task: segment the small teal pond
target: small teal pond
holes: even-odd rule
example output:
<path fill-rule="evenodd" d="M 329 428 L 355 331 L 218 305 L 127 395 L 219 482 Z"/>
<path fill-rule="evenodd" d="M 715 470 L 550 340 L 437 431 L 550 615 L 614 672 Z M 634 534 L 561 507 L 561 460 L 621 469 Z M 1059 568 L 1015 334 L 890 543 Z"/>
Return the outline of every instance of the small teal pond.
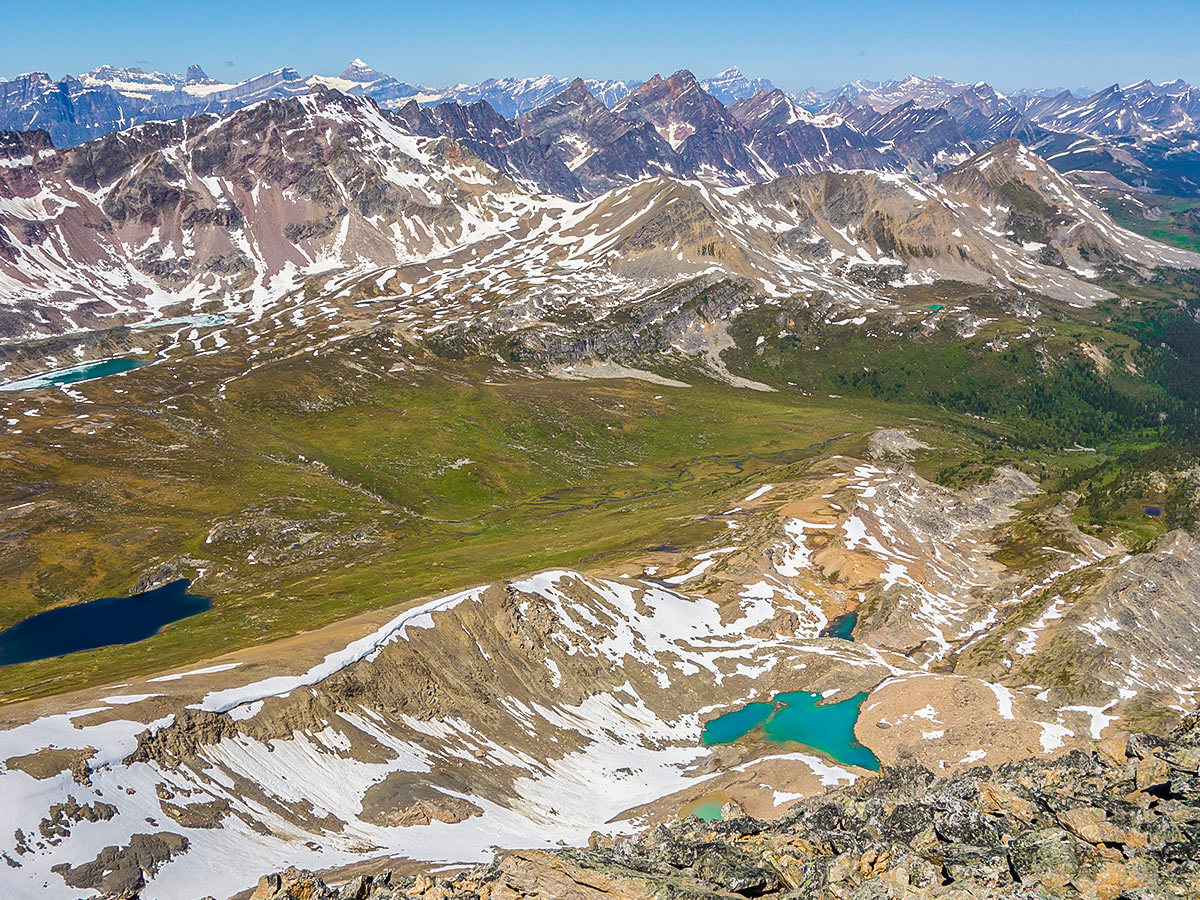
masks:
<path fill-rule="evenodd" d="M 130 326 L 134 330 L 144 330 L 169 326 L 183 326 L 210 327 L 229 324 L 233 321 L 227 316 L 220 314 L 199 314 L 194 315 L 144 321 Z"/>
<path fill-rule="evenodd" d="M 0 666 L 39 660 L 112 645 L 133 643 L 153 636 L 165 625 L 211 609 L 211 599 L 188 593 L 191 581 L 180 579 L 153 590 L 124 597 L 104 598 L 71 606 L 52 609 L 25 619 L 0 633 Z"/>
<path fill-rule="evenodd" d="M 837 617 L 830 622 L 826 629 L 822 630 L 822 636 L 826 636 L 853 641 L 852 633 L 857 623 L 858 616 L 856 612 L 850 612 Z"/>
<path fill-rule="evenodd" d="M 772 702 L 754 702 L 705 723 L 700 742 L 706 745 L 731 743 L 760 728 L 766 740 L 778 743 L 796 742 L 819 751 L 840 763 L 878 771 L 880 764 L 874 753 L 855 738 L 854 729 L 866 691 L 837 703 L 820 703 L 822 694 L 807 692 L 788 692 L 775 695 Z"/>
<path fill-rule="evenodd" d="M 1152 505 L 1142 506 L 1144 514 L 1149 517 L 1154 518 L 1159 518 L 1163 515 L 1162 506 Z"/>
<path fill-rule="evenodd" d="M 94 379 L 131 370 L 143 366 L 146 361 L 136 358 L 116 358 L 91 362 L 40 374 L 17 380 L 0 383 L 0 391 L 17 391 L 71 384 Z"/>
<path fill-rule="evenodd" d="M 722 817 L 721 808 L 720 804 L 713 802 L 699 804 L 691 810 L 691 814 L 704 821 L 720 821 Z"/>

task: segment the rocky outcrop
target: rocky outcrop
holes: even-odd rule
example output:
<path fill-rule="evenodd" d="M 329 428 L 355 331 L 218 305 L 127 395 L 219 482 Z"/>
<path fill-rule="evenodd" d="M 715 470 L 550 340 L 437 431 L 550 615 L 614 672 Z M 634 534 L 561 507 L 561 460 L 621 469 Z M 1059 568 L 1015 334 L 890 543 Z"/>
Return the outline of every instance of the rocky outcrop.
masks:
<path fill-rule="evenodd" d="M 106 900 L 134 900 L 146 883 L 147 875 L 151 877 L 174 856 L 187 850 L 190 843 L 186 837 L 167 832 L 151 834 L 133 834 L 125 846 L 109 846 L 100 851 L 92 861 L 74 867 L 66 863 L 55 866 L 53 870 L 71 887 L 96 891 Z"/>
<path fill-rule="evenodd" d="M 72 826 L 83 821 L 91 822 L 110 821 L 117 812 L 116 806 L 99 801 L 85 804 L 80 804 L 73 795 L 68 795 L 66 802 L 51 805 L 49 817 L 43 819 L 39 826 L 39 831 L 44 838 L 69 837 Z"/>

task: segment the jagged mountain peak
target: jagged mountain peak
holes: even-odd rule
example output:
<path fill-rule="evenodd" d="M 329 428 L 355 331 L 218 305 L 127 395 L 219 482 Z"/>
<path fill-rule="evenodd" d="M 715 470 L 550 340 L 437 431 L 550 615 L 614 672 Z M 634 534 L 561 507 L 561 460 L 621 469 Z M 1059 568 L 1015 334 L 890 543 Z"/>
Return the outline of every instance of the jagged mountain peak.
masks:
<path fill-rule="evenodd" d="M 731 113 L 736 119 L 744 124 L 767 119 L 782 120 L 778 124 L 788 124 L 798 121 L 813 121 L 815 117 L 801 107 L 781 89 L 759 91 L 751 97 L 738 101 L 729 107 Z"/>
<path fill-rule="evenodd" d="M 356 57 L 348 64 L 339 77 L 345 80 L 362 83 L 368 83 L 380 80 L 385 77 L 361 59 Z"/>
<path fill-rule="evenodd" d="M 583 78 L 576 76 L 560 94 L 553 98 L 548 102 L 553 102 L 557 100 L 565 100 L 573 102 L 587 101 L 589 100 L 597 102 L 594 95 Z"/>
<path fill-rule="evenodd" d="M 635 104 L 638 99 L 650 96 L 657 96 L 665 93 L 670 95 L 677 96 L 692 88 L 704 92 L 699 81 L 691 71 L 686 69 L 680 69 L 665 77 L 657 73 L 638 87 L 615 106 Z"/>
<path fill-rule="evenodd" d="M 700 83 L 702 88 L 723 103 L 729 105 L 749 98 L 764 91 L 770 92 L 776 88 L 770 80 L 762 78 L 749 78 L 744 75 L 738 66 L 734 65 L 715 75 L 704 79 Z"/>
<path fill-rule="evenodd" d="M 708 94 L 693 73 L 686 69 L 680 69 L 665 78 L 657 74 L 620 101 L 614 106 L 614 110 L 630 111 L 647 108 L 652 104 L 674 103 L 692 93 L 701 107 L 724 108 L 720 101 Z"/>
<path fill-rule="evenodd" d="M 670 84 L 676 84 L 684 87 L 699 86 L 699 81 L 691 71 L 685 68 L 682 68 L 673 72 L 666 81 Z"/>

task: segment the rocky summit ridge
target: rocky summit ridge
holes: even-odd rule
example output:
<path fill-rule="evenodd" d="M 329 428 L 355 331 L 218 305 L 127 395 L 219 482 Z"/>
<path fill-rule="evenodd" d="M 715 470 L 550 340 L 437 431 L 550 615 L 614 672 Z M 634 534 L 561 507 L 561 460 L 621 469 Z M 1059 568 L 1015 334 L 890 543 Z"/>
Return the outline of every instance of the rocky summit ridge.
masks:
<path fill-rule="evenodd" d="M 1078 750 L 1052 760 L 1017 761 L 994 768 L 980 766 L 944 779 L 919 766 L 887 768 L 880 775 L 802 802 L 776 821 L 748 817 L 734 804 L 726 804 L 717 822 L 690 816 L 626 839 L 594 836 L 587 849 L 510 851 L 499 855 L 492 864 L 442 876 L 400 876 L 386 870 L 347 879 L 328 875 L 332 888 L 321 877 L 295 868 L 262 877 L 250 900 L 533 900 L 601 900 L 667 898 L 698 900 L 738 897 L 795 898 L 1071 898 L 1138 900 L 1200 897 L 1200 720 L 1193 716 L 1168 738 L 1114 734 L 1087 752 Z"/>

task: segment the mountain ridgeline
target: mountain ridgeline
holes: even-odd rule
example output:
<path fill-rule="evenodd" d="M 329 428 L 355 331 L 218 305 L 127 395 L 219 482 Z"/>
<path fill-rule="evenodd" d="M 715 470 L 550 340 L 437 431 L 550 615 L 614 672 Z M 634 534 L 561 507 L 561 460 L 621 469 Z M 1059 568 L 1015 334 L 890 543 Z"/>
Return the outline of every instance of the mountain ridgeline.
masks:
<path fill-rule="evenodd" d="M 0 331 L 12 339 L 94 327 L 102 321 L 131 323 L 175 309 L 259 310 L 299 291 L 399 304 L 419 331 L 467 303 L 479 313 L 468 320 L 505 332 L 515 303 L 568 304 L 581 294 L 626 296 L 707 274 L 746 278 L 765 297 L 820 291 L 843 307 L 870 305 L 881 287 L 949 280 L 1001 284 L 1085 306 L 1112 294 L 1101 282 L 1115 272 L 1195 266 L 1200 256 L 1125 231 L 1073 184 L 1015 138 L 1007 138 L 936 176 L 913 180 L 892 139 L 885 146 L 849 128 L 844 118 L 809 115 L 777 91 L 724 107 L 686 73 L 651 80 L 608 109 L 579 80 L 541 107 L 508 121 L 483 102 L 385 110 L 374 101 L 318 85 L 300 97 L 267 100 L 231 113 L 141 125 L 61 151 L 40 131 L 0 134 L 0 300 Z"/>
<path fill-rule="evenodd" d="M 638 163 L 683 175 L 693 174 L 707 155 L 719 174 L 744 182 L 771 173 L 833 167 L 942 172 L 998 140 L 1016 136 L 1062 171 L 1103 171 L 1133 185 L 1184 197 L 1200 192 L 1200 157 L 1194 146 L 1200 118 L 1200 90 L 1182 80 L 1157 84 L 1148 80 L 1097 92 L 1041 89 L 1002 94 L 986 83 L 966 84 L 939 77 L 851 83 L 829 90 L 785 93 L 766 79 L 746 77 L 736 66 L 699 81 L 685 71 L 647 81 L 572 79 L 553 76 L 492 78 L 474 85 L 432 88 L 385 75 L 357 58 L 338 76 L 305 75 L 286 67 L 235 83 L 220 83 L 195 64 L 183 76 L 108 66 L 55 81 L 44 73 L 29 73 L 0 83 L 0 130 L 45 129 L 57 147 L 68 147 L 142 123 L 229 112 L 263 100 L 296 97 L 319 85 L 373 100 L 384 108 L 452 106 L 438 120 L 442 135 L 472 127 L 474 140 L 513 142 L 515 136 L 528 136 L 574 170 L 588 158 L 588 122 L 598 135 L 626 126 L 597 115 L 596 105 L 613 111 L 619 122 L 650 122 L 674 154 L 646 136 L 632 135 L 618 151 L 627 167 Z M 480 131 L 493 118 L 521 119 L 565 94 L 571 97 L 514 128 Z M 560 175 L 549 181 L 561 189 L 588 190 L 589 171 L 583 171 L 578 185 Z M 714 105 L 687 94 L 696 85 Z M 528 158 L 529 146 L 512 149 Z"/>

